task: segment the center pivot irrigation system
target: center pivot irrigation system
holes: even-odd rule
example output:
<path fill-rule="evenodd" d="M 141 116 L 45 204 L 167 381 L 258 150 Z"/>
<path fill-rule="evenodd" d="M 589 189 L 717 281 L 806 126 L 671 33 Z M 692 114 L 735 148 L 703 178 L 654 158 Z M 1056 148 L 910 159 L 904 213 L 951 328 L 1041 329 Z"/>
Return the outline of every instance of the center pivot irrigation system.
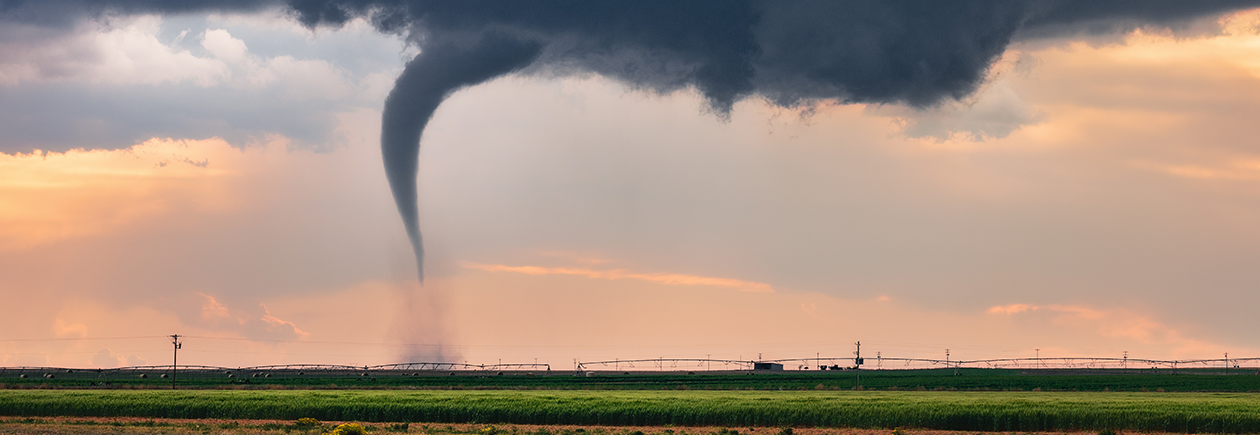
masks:
<path fill-rule="evenodd" d="M 0 379 L 7 378 L 90 379 L 104 381 L 113 379 L 156 378 L 165 379 L 169 377 L 173 380 L 176 374 L 185 380 L 218 378 L 247 379 L 255 378 L 340 377 L 357 377 L 368 378 L 395 376 L 472 375 L 500 374 L 504 372 L 529 373 L 549 373 L 551 369 L 548 364 L 478 364 L 434 362 L 405 363 L 364 366 L 301 364 L 253 366 L 237 368 L 199 365 L 154 365 L 111 368 L 12 367 L 0 367 Z"/>
<path fill-rule="evenodd" d="M 749 360 L 697 358 L 618 359 L 603 361 L 574 361 L 575 374 L 593 375 L 603 372 L 691 372 L 773 371 L 864 370 L 985 369 L 1058 370 L 1124 370 L 1195 372 L 1218 374 L 1251 374 L 1260 370 L 1260 358 L 1234 358 L 1179 360 L 1160 360 L 1125 358 L 1023 358 L 962 360 L 884 357 L 879 355 L 873 358 L 848 357 L 844 358 L 827 357 Z M 554 372 L 548 363 L 518 363 L 480 364 L 437 362 L 411 362 L 405 363 L 363 366 L 307 364 L 272 365 L 245 367 L 228 367 L 197 365 L 152 365 L 115 368 L 77 368 L 29 366 L 19 367 L 0 367 L 0 379 L 27 378 L 93 379 L 98 380 L 146 378 L 171 379 L 178 374 L 180 380 L 219 378 L 248 379 L 252 378 L 341 377 L 447 376 L 467 375 L 536 374 L 540 375 L 567 374 L 571 372 Z"/>
<path fill-rule="evenodd" d="M 1129 358 L 1126 350 L 1121 357 L 1040 357 L 1040 349 L 1036 349 L 1037 357 L 964 360 L 951 359 L 949 348 L 944 351 L 945 359 L 884 357 L 878 351 L 874 358 L 862 358 L 861 343 L 857 342 L 852 357 L 822 357 L 820 353 L 811 358 L 763 359 L 759 353 L 757 360 L 700 358 L 619 359 L 596 361 L 573 360 L 574 375 L 589 375 L 605 372 L 693 372 L 850 370 L 880 370 L 955 369 L 1000 369 L 1035 370 L 1130 370 L 1225 374 L 1260 373 L 1260 357 L 1232 358 L 1226 353 L 1219 359 L 1164 360 Z M 96 379 L 103 380 L 136 377 L 170 378 L 173 388 L 177 375 L 187 379 L 230 378 L 357 377 L 372 379 L 376 376 L 501 375 L 507 372 L 519 374 L 552 374 L 551 365 L 544 363 L 475 364 L 447 362 L 417 362 L 364 366 L 305 364 L 271 365 L 235 368 L 198 365 L 178 365 L 178 352 L 182 347 L 181 335 L 169 335 L 173 347 L 172 364 L 113 368 L 0 367 L 0 378 L 43 378 Z"/>
<path fill-rule="evenodd" d="M 1197 359 L 1193 360 L 1161 360 L 1126 358 L 1092 357 L 1040 358 L 1019 358 L 960 360 L 888 357 L 877 356 L 873 358 L 862 358 L 862 365 L 850 357 L 840 358 L 826 357 L 750 360 L 735 360 L 695 358 L 618 359 L 603 361 L 579 361 L 576 368 L 580 371 L 598 370 L 653 371 L 707 371 L 752 370 L 759 364 L 770 363 L 781 364 L 783 370 L 851 370 L 859 367 L 864 370 L 912 370 L 942 368 L 1061 369 L 1231 369 L 1260 368 L 1260 358 Z"/>

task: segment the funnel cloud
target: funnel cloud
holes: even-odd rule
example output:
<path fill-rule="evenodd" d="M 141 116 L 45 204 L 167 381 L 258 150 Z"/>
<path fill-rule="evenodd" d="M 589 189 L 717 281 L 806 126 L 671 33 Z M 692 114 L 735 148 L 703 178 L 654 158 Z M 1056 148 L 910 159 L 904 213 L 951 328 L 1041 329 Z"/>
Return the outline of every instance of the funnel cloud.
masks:
<path fill-rule="evenodd" d="M 536 58 L 540 50 L 540 44 L 520 40 L 496 33 L 489 33 L 470 43 L 463 41 L 452 41 L 427 46 L 424 52 L 408 63 L 385 101 L 383 115 L 381 145 L 386 174 L 399 212 L 414 250 L 420 281 L 424 279 L 423 264 L 424 252 L 419 223 L 416 183 L 418 163 L 419 143 L 423 130 L 441 102 L 453 92 L 523 68 Z"/>
<path fill-rule="evenodd" d="M 425 125 L 443 99 L 456 90 L 515 72 L 556 75 L 593 73 L 622 81 L 637 89 L 662 93 L 687 88 L 698 90 L 712 114 L 726 119 L 737 101 L 755 96 L 782 107 L 801 107 L 821 101 L 908 105 L 921 108 L 970 95 L 980 86 L 989 69 L 1012 41 L 1022 37 L 1051 37 L 1064 34 L 1117 32 L 1148 25 L 1179 26 L 1198 17 L 1260 2 L 1250 1 L 1181 2 L 1077 1 L 1024 2 L 1002 1 L 943 2 L 925 1 L 881 2 L 803 1 L 799 2 L 553 1 L 469 1 L 460 2 L 323 0 L 290 2 L 297 19 L 309 27 L 341 25 L 353 18 L 366 17 L 381 31 L 403 34 L 423 51 L 409 63 L 386 102 L 381 139 L 385 165 L 394 197 L 416 255 L 418 271 L 423 280 L 423 255 L 415 183 L 420 139 Z"/>

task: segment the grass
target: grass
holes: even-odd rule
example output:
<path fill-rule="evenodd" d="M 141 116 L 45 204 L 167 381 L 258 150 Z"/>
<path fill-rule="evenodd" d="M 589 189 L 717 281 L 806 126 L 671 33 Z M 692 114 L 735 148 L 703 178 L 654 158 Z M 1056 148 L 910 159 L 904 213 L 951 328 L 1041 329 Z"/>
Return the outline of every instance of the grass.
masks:
<path fill-rule="evenodd" d="M 448 389 L 647 390 L 674 389 L 707 390 L 847 390 L 856 387 L 855 372 L 790 372 L 741 374 L 677 374 L 639 373 L 578 377 L 566 372 L 556 372 L 550 375 L 526 375 L 462 374 L 458 376 L 403 376 L 381 373 L 370 376 L 300 376 L 277 373 L 272 377 L 180 376 L 180 388 L 253 388 Z M 1058 375 L 1028 374 L 1015 370 L 991 369 L 964 369 L 957 371 L 945 370 L 909 370 L 863 371 L 862 386 L 869 390 L 1056 391 L 1103 391 L 1260 392 L 1260 375 L 1203 375 L 1154 373 L 1141 370 L 1113 371 L 1106 375 Z M 84 374 L 63 375 L 55 379 L 0 377 L 0 388 L 169 388 L 169 379 L 128 377 L 96 378 L 90 372 Z"/>
<path fill-rule="evenodd" d="M 339 424 L 334 422 L 322 423 L 312 426 L 255 421 L 228 422 L 200 420 L 122 421 L 63 418 L 58 419 L 0 418 L 0 433 L 14 433 L 48 435 L 116 435 L 120 433 L 135 434 L 190 435 L 319 435 L 332 433 Z M 369 434 L 390 435 L 397 433 L 409 433 L 421 435 L 888 435 L 889 431 L 876 429 L 792 428 L 746 428 L 658 426 L 644 427 L 510 425 L 464 425 L 452 424 L 430 425 L 423 424 L 357 423 Z M 960 432 L 922 430 L 908 431 L 898 429 L 891 435 L 974 435 Z M 1047 435 L 1051 434 L 1025 433 L 1021 435 Z M 1088 433 L 1078 433 L 1072 435 L 1088 435 Z"/>
<path fill-rule="evenodd" d="M 242 434 L 273 434 L 280 433 L 298 435 L 336 433 L 337 424 L 327 424 L 310 419 L 304 419 L 290 423 L 268 422 L 248 422 L 244 424 L 236 421 L 224 422 L 189 420 L 175 420 L 157 421 L 153 420 L 123 421 L 71 420 L 66 419 L 54 420 L 38 418 L 18 418 L 16 419 L 0 419 L 0 433 L 35 433 L 55 435 L 66 434 L 92 434 L 143 433 L 176 434 L 202 434 L 219 433 Z M 382 429 L 388 432 L 408 432 L 408 424 L 388 425 L 378 427 L 370 427 L 367 431 Z"/>
<path fill-rule="evenodd" d="M 31 417 L 49 416 L 220 419 L 272 419 L 294 421 L 303 417 L 332 421 L 572 425 L 660 426 L 911 428 L 980 431 L 1130 430 L 1193 433 L 1260 433 L 1260 395 L 1229 393 L 1042 393 L 1026 392 L 688 391 L 292 391 L 0 390 L 0 415 Z"/>

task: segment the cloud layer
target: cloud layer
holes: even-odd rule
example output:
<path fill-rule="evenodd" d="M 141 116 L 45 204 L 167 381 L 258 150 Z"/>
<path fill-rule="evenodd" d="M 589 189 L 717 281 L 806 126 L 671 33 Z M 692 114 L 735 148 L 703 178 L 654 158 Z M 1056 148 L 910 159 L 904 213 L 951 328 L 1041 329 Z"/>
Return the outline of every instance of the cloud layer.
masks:
<path fill-rule="evenodd" d="M 19 152 L 125 148 L 153 137 L 175 137 L 195 139 L 223 138 L 237 147 L 265 143 L 269 135 L 285 135 L 296 147 L 327 150 L 342 144 L 331 128 L 338 114 L 366 107 L 379 107 L 395 72 L 363 69 L 368 66 L 398 67 L 402 42 L 378 34 L 367 25 L 350 23 L 343 31 L 316 36 L 295 25 L 285 27 L 234 16 L 192 19 L 144 15 L 115 17 L 99 21 L 77 21 L 67 29 L 49 29 L 26 23 L 7 24 L 0 41 L 0 127 L 8 133 L 0 142 L 0 152 Z M 344 55 L 343 44 L 361 44 L 369 47 L 352 56 Z M 232 32 L 256 37 L 252 48 Z M 287 49 L 276 51 L 272 41 L 284 41 Z M 342 59 L 358 61 L 349 70 Z"/>
<path fill-rule="evenodd" d="M 816 105 L 789 109 L 756 97 L 733 104 L 729 117 L 697 116 L 698 108 L 712 109 L 708 92 L 683 82 L 655 87 L 626 71 L 600 76 L 544 47 L 537 57 L 558 61 L 455 92 L 430 121 L 418 185 L 431 249 L 430 285 L 450 290 L 447 346 L 394 320 L 415 315 L 413 264 L 392 212 L 377 148 L 381 102 L 409 54 L 396 39 L 386 52 L 359 56 L 307 52 L 319 43 L 350 44 L 349 34 L 377 34 L 366 18 L 311 33 L 272 11 L 245 17 L 113 17 L 113 26 L 83 30 L 73 21 L 56 31 L 90 34 L 74 41 L 156 41 L 167 48 L 138 44 L 162 59 L 227 67 L 223 74 L 188 74 L 206 69 L 105 70 L 97 57 L 72 74 L 27 74 L 7 88 L 14 136 L 33 137 L 0 156 L 0 260 L 4 329 L 11 337 L 91 338 L 183 333 L 232 340 L 189 342 L 189 362 L 233 364 L 296 362 L 383 363 L 434 353 L 485 361 L 547 357 L 559 368 L 576 357 L 693 356 L 709 350 L 734 358 L 768 350 L 784 357 L 840 352 L 858 338 L 890 354 L 936 356 L 949 347 L 968 357 L 1043 354 L 1196 357 L 1257 349 L 1245 326 L 1256 295 L 1260 200 L 1255 191 L 1257 93 L 1255 12 L 1224 16 L 1209 33 L 1190 36 L 1149 26 L 1105 40 L 1033 41 L 1017 32 L 972 96 L 925 109 L 893 104 Z M 151 341 L 0 343 L 3 364 L 123 364 L 131 356 L 165 363 L 170 346 L 161 338 Z M 59 134 L 88 150 L 29 153 L 29 148 Z M 121 134 L 91 133 L 103 125 L 131 125 Z M 67 125 L 42 122 L 53 112 L 72 114 Z M 758 336 L 745 335 L 749 321 L 769 325 Z M 295 71 L 313 71 L 310 84 L 294 80 Z M 335 144 L 313 153 L 300 143 Z M 1063 27 L 1056 37 L 1094 30 Z M 744 284 L 774 292 L 734 291 Z M 223 131 L 228 140 L 198 140 Z"/>

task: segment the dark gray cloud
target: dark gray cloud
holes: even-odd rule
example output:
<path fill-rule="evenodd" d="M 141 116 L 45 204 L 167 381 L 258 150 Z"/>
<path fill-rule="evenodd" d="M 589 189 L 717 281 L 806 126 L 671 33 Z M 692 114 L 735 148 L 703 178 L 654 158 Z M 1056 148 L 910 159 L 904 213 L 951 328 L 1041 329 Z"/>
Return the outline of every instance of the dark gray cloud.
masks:
<path fill-rule="evenodd" d="M 553 66 L 594 72 L 661 92 L 694 85 L 720 113 L 741 98 L 759 94 L 785 106 L 822 98 L 851 102 L 905 103 L 924 106 L 973 92 L 989 66 L 1014 38 L 1082 31 L 1120 31 L 1143 25 L 1174 25 L 1260 2 L 1237 0 L 1190 2 L 1162 1 L 1060 1 L 873 2 L 801 1 L 796 2 L 550 1 L 478 1 L 444 2 L 392 0 L 293 0 L 288 3 L 298 20 L 309 26 L 340 25 L 354 17 L 368 17 L 381 31 L 405 34 L 421 46 L 492 30 L 544 44 L 547 52 L 538 61 Z"/>
<path fill-rule="evenodd" d="M 260 91 L 170 85 L 109 87 L 62 83 L 58 84 L 36 84 L 0 88 L 0 130 L 6 133 L 0 144 L 0 152 L 28 152 L 34 149 L 61 151 L 72 149 L 125 148 L 154 137 L 202 139 L 219 137 L 237 146 L 264 141 L 267 134 L 281 134 L 294 140 L 294 147 L 325 150 L 335 138 L 335 112 L 324 105 L 303 104 L 284 98 L 278 92 Z"/>
<path fill-rule="evenodd" d="M 50 27 L 70 27 L 78 20 L 86 17 L 97 18 L 106 18 L 112 15 L 160 14 L 166 15 L 211 12 L 250 12 L 281 5 L 281 1 L 259 0 L 213 0 L 209 1 L 189 0 L 6 0 L 0 0 L 0 22 L 6 21 L 40 25 Z"/>
<path fill-rule="evenodd" d="M 907 103 L 920 107 L 973 92 L 988 67 L 1012 39 L 1055 35 L 1064 32 L 1099 32 L 1123 30 L 1144 25 L 1177 25 L 1201 16 L 1259 4 L 1256 0 L 1173 1 L 1091 0 L 934 2 L 930 1 L 874 2 L 804 1 L 790 2 L 738 1 L 576 1 L 268 0 L 165 1 L 159 0 L 0 0 L 0 20 L 55 23 L 78 18 L 149 13 L 178 14 L 224 11 L 252 11 L 284 6 L 297 20 L 308 26 L 339 26 L 354 18 L 367 17 L 382 32 L 404 34 L 422 47 L 493 31 L 544 46 L 540 62 L 552 67 L 593 72 L 661 92 L 693 85 L 720 114 L 741 98 L 759 94 L 785 106 L 822 98 L 851 102 Z"/>
<path fill-rule="evenodd" d="M 691 86 L 701 93 L 714 113 L 724 117 L 738 100 L 758 96 L 782 106 L 796 106 L 826 99 L 847 103 L 889 103 L 925 107 L 972 94 L 1005 48 L 1015 39 L 1117 31 L 1145 25 L 1172 25 L 1260 2 L 1233 0 L 1199 1 L 1072 0 L 1040 1 L 800 1 L 793 2 L 640 0 L 636 1 L 564 0 L 476 1 L 364 0 L 290 0 L 283 5 L 306 26 L 340 26 L 353 18 L 366 17 L 381 31 L 403 35 L 422 48 L 422 53 L 407 65 L 385 105 L 382 145 L 388 177 L 419 258 L 422 253 L 416 212 L 415 181 L 420 140 L 425 125 L 440 103 L 455 90 L 520 70 L 558 74 L 581 72 L 609 76 L 645 90 L 664 92 Z M 177 14 L 221 10 L 256 10 L 279 5 L 268 0 L 172 1 L 150 0 L 42 1 L 0 0 L 0 10 L 7 18 L 54 23 L 62 16 L 149 13 Z"/>
<path fill-rule="evenodd" d="M 1140 3 L 1103 6 L 1081 2 L 833 2 L 530 1 L 516 2 L 476 1 L 450 2 L 325 0 L 297 0 L 289 3 L 300 21 L 309 26 L 340 25 L 353 17 L 367 16 L 382 31 L 405 34 L 427 51 L 408 64 L 386 106 L 382 146 L 391 187 L 412 241 L 423 277 L 423 258 L 414 188 L 420 139 L 424 126 L 442 100 L 454 90 L 523 68 L 528 60 L 541 70 L 593 72 L 661 93 L 688 86 L 698 90 L 719 117 L 729 113 L 735 101 L 756 95 L 782 106 L 796 106 L 820 100 L 906 104 L 920 108 L 971 94 L 1020 29 L 1070 28 L 1071 23 L 1120 21 L 1118 28 L 1133 22 L 1176 21 L 1240 6 L 1235 2 L 1199 3 L 1197 8 L 1178 3 L 1152 4 L 1158 11 L 1142 11 Z M 490 49 L 474 41 L 490 33 L 496 35 Z M 446 59 L 460 45 L 478 44 Z M 445 65 L 435 72 L 438 56 Z"/>
<path fill-rule="evenodd" d="M 1016 36 L 1019 40 L 1048 37 L 1105 35 L 1128 31 L 1139 27 L 1156 26 L 1178 29 L 1188 26 L 1198 18 L 1244 8 L 1257 6 L 1257 1 L 1247 0 L 1181 1 L 1173 0 L 1123 0 L 1101 1 L 1075 0 L 1058 0 L 1034 5 L 1032 13 Z"/>

